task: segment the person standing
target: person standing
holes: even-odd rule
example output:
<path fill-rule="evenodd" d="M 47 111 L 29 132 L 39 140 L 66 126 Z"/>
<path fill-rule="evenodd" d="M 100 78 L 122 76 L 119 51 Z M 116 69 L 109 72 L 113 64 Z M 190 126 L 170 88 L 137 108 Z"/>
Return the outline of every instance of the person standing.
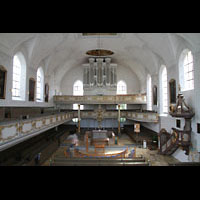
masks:
<path fill-rule="evenodd" d="M 39 165 L 41 153 L 38 153 L 35 158 L 35 165 L 38 166 Z"/>

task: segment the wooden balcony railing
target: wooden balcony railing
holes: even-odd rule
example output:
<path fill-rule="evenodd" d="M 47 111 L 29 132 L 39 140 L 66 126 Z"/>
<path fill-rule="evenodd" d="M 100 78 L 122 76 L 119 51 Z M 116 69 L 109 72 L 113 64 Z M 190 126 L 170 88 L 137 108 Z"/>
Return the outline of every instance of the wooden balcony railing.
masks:
<path fill-rule="evenodd" d="M 52 128 L 64 123 L 70 121 L 74 118 L 78 118 L 78 112 L 76 111 L 72 111 L 70 112 L 62 112 L 55 114 L 51 115 L 53 114 L 42 116 L 36 117 L 28 119 L 11 121 L 1 122 L 0 127 L 0 150 L 5 149 L 7 145 L 13 145 L 28 138 Z M 149 112 L 122 111 L 121 112 L 121 117 L 124 117 L 131 120 L 146 122 L 151 122 L 156 123 L 159 121 L 159 117 L 157 113 Z M 81 119 L 91 119 L 89 118 L 97 119 L 98 115 L 98 111 L 81 111 Z M 118 112 L 116 111 L 106 111 L 102 112 L 102 118 L 118 118 Z M 182 138 L 185 138 L 184 134 Z"/>
<path fill-rule="evenodd" d="M 131 95 L 102 95 L 104 96 L 96 95 L 87 95 L 81 96 L 63 95 L 58 95 L 53 97 L 55 105 L 56 104 L 146 104 L 146 94 L 133 94 Z"/>
<path fill-rule="evenodd" d="M 123 109 L 120 113 L 121 117 L 124 118 L 131 120 L 143 122 L 148 122 L 157 123 L 159 120 L 159 114 L 154 112 L 148 112 L 128 111 L 129 110 L 123 111 Z M 80 115 L 81 119 L 86 119 L 88 118 L 93 119 L 97 119 L 98 115 L 98 111 L 94 110 L 95 111 L 87 111 L 81 110 Z M 118 112 L 116 111 L 103 111 L 101 114 L 103 119 L 109 119 L 118 118 Z M 78 112 L 73 110 L 75 118 L 76 117 L 78 117 Z"/>
<path fill-rule="evenodd" d="M 18 120 L 9 122 L 9 121 L 4 123 L 2 122 L 0 126 L 0 150 L 2 150 L 15 144 L 26 139 L 52 128 L 71 120 L 74 118 L 74 113 L 70 112 L 71 113 L 61 113 L 63 112 L 52 115 L 44 116 L 22 120 Z"/>

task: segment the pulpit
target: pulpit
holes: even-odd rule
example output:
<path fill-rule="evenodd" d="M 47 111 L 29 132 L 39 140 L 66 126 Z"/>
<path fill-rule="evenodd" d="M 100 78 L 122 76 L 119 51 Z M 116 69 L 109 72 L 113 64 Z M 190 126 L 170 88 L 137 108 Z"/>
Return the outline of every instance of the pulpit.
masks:
<path fill-rule="evenodd" d="M 191 130 L 192 132 L 191 124 L 191 120 L 192 118 L 195 114 L 191 108 L 185 103 L 185 100 L 183 95 L 180 90 L 180 85 L 179 88 L 179 93 L 178 93 L 176 106 L 170 106 L 170 110 L 169 114 L 173 117 L 178 118 L 184 118 L 185 120 L 185 125 L 183 130 L 175 129 L 177 128 L 172 128 L 173 132 L 172 134 L 167 133 L 165 129 L 162 129 L 159 134 L 159 141 L 160 153 L 169 155 L 173 153 L 178 147 L 182 147 L 185 152 L 186 155 L 189 155 L 189 148 L 191 144 Z"/>

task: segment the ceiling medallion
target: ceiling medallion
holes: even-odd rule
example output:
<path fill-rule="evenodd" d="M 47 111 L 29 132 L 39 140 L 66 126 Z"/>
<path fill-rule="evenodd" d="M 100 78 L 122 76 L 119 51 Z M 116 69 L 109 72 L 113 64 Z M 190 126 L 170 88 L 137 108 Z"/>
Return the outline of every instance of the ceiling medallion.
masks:
<path fill-rule="evenodd" d="M 109 56 L 114 54 L 115 53 L 109 50 L 101 49 L 96 49 L 94 50 L 90 50 L 86 52 L 87 55 L 94 56 Z"/>

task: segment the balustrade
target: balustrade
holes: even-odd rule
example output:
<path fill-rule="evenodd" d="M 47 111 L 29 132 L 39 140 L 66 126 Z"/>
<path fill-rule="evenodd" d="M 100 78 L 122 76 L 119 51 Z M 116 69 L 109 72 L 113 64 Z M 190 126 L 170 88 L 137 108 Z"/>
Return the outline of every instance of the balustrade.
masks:
<path fill-rule="evenodd" d="M 1 122 L 0 129 L 0 150 L 6 148 L 6 144 L 9 144 L 11 141 L 13 145 L 26 137 L 27 138 L 34 135 L 47 130 L 54 127 L 71 120 L 74 118 L 74 114 L 75 113 L 72 112 L 68 113 L 60 113 L 52 115 L 47 116 L 43 116 L 26 120 L 18 120 L 10 122 L 2 123 Z"/>
<path fill-rule="evenodd" d="M 54 103 L 58 105 L 61 104 L 72 104 L 76 103 L 83 104 L 121 104 L 146 104 L 146 94 L 133 94 L 131 95 L 102 95 L 104 96 L 98 95 L 86 95 L 82 96 L 64 95 L 57 95 L 53 97 L 54 101 Z"/>

